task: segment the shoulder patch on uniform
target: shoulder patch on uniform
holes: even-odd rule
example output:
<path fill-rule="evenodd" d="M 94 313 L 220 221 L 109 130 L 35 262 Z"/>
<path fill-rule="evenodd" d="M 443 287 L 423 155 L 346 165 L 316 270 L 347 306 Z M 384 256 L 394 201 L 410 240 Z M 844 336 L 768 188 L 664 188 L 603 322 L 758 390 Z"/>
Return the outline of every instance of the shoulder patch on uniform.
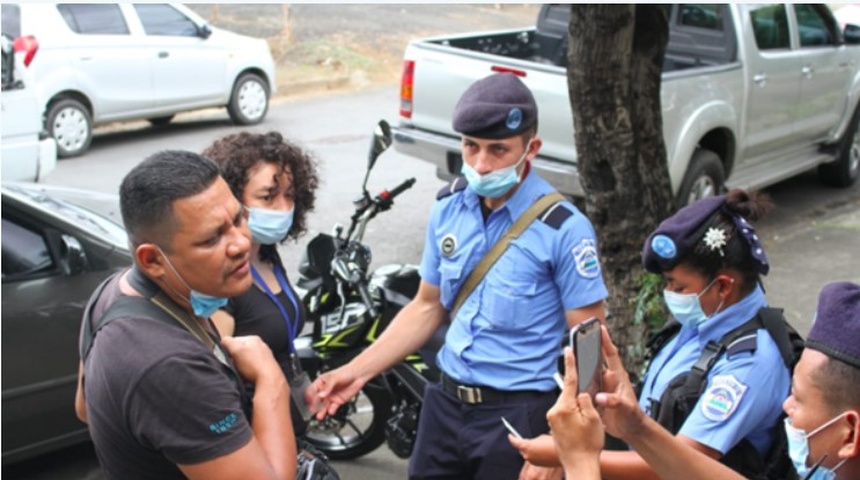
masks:
<path fill-rule="evenodd" d="M 732 374 L 715 376 L 712 380 L 709 388 L 701 398 L 700 403 L 703 415 L 710 420 L 717 422 L 722 422 L 729 418 L 736 410 L 748 386 L 742 383 L 738 380 Z"/>
<path fill-rule="evenodd" d="M 465 189 L 468 184 L 467 180 L 463 177 L 458 177 L 445 186 L 437 192 L 436 200 L 440 200 Z"/>
<path fill-rule="evenodd" d="M 563 205 L 559 202 L 551 206 L 541 215 L 540 220 L 557 231 L 565 221 L 575 213 Z"/>
<path fill-rule="evenodd" d="M 583 277 L 591 279 L 600 276 L 600 266 L 596 246 L 596 241 L 591 238 L 584 238 L 572 250 L 572 255 L 574 256 L 577 273 Z"/>

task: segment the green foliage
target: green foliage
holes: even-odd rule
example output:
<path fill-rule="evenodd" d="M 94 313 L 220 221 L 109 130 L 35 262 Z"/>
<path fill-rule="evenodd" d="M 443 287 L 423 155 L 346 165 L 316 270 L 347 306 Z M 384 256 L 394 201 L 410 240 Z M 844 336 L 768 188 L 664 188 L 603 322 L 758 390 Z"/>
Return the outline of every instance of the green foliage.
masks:
<path fill-rule="evenodd" d="M 635 304 L 633 321 L 633 325 L 644 325 L 644 331 L 645 337 L 632 349 L 636 352 L 632 352 L 636 357 L 636 362 L 630 364 L 639 366 L 629 370 L 631 379 L 634 383 L 644 376 L 646 366 L 645 361 L 645 340 L 664 325 L 668 317 L 662 293 L 664 287 L 662 276 L 646 272 L 642 273 L 637 282 L 639 286 L 636 296 L 630 302 Z"/>

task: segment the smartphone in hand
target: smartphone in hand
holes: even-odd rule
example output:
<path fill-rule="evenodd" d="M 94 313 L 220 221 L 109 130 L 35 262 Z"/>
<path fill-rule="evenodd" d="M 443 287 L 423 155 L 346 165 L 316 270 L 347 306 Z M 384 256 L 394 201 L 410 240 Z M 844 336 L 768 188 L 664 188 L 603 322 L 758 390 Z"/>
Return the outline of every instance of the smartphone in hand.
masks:
<path fill-rule="evenodd" d="M 601 323 L 595 316 L 570 329 L 570 344 L 573 349 L 576 363 L 578 382 L 578 388 L 577 393 L 587 392 L 593 397 L 602 390 L 602 366 L 603 362 L 601 344 Z"/>

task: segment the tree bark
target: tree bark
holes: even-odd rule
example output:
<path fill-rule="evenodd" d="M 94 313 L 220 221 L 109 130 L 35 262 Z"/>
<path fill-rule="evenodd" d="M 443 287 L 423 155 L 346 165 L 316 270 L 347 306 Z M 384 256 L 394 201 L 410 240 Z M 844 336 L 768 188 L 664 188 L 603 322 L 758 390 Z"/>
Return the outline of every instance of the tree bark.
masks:
<path fill-rule="evenodd" d="M 578 167 L 586 201 L 586 212 L 596 228 L 604 278 L 610 292 L 608 300 L 609 328 L 622 353 L 628 371 L 635 375 L 641 369 L 647 325 L 633 322 L 634 300 L 642 282 L 641 250 L 647 236 L 674 208 L 663 137 L 660 95 L 661 73 L 668 36 L 668 23 L 664 8 L 657 5 L 573 4 L 569 24 L 568 85 L 573 116 Z"/>

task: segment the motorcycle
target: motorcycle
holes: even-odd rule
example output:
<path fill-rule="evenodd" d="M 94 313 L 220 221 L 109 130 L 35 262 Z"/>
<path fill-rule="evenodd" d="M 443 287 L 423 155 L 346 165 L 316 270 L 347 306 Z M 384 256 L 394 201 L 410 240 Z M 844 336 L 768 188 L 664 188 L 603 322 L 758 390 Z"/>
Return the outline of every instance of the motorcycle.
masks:
<path fill-rule="evenodd" d="M 309 242 L 299 269 L 300 277 L 296 286 L 305 293 L 301 298 L 314 331 L 296 339 L 296 347 L 303 368 L 312 378 L 347 363 L 374 341 L 385 329 L 396 315 L 416 294 L 420 280 L 417 265 L 390 264 L 369 272 L 372 256 L 370 247 L 362 242 L 368 221 L 392 207 L 395 197 L 413 186 L 415 179 L 411 178 L 392 189 L 371 197 L 366 188 L 370 173 L 380 154 L 390 147 L 392 141 L 390 126 L 382 119 L 375 132 L 368 156 L 368 162 L 360 196 L 353 203 L 355 209 L 348 229 L 337 223 L 331 235 L 321 233 Z M 387 439 L 391 450 L 403 459 L 411 454 L 425 385 L 439 378 L 437 370 L 417 353 L 367 383 L 356 398 L 340 407 L 336 413 L 321 420 L 312 419 L 306 433 L 306 439 L 332 459 L 352 459 L 373 451 Z M 431 345 L 426 355 L 433 355 L 436 345 Z"/>

